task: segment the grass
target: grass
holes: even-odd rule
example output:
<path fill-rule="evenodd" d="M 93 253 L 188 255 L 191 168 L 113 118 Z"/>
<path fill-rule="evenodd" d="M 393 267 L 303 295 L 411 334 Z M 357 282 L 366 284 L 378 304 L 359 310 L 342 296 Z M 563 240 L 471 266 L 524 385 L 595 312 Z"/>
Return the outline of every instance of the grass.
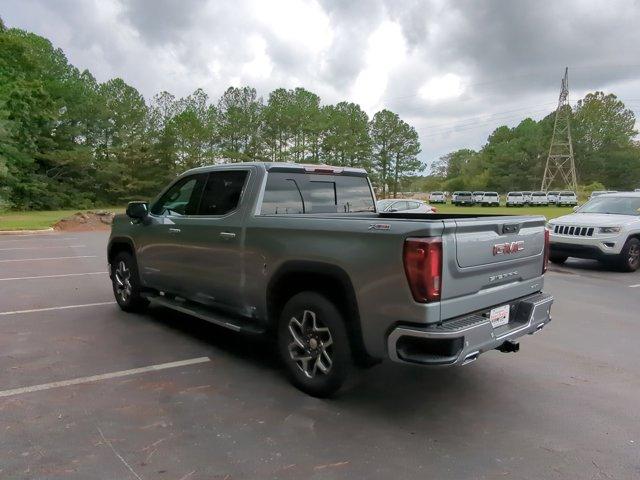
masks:
<path fill-rule="evenodd" d="M 0 213 L 0 230 L 35 230 L 48 228 L 61 219 L 70 216 L 79 211 L 89 211 L 87 210 L 54 210 L 52 211 L 12 211 Z M 437 204 L 436 207 L 439 213 L 497 214 L 526 215 L 542 215 L 549 219 L 572 213 L 572 207 L 520 207 L 508 208 L 503 206 L 499 207 L 481 207 L 475 206 L 465 207 L 448 204 Z M 123 207 L 107 207 L 91 209 L 96 211 L 101 209 L 119 212 L 125 211 Z"/>
<path fill-rule="evenodd" d="M 462 206 L 456 206 L 449 204 L 437 204 L 433 206 L 437 208 L 438 213 L 458 213 L 481 214 L 498 214 L 521 215 L 544 215 L 548 220 L 574 212 L 572 207 L 542 206 L 538 207 L 527 206 L 523 207 L 508 207 L 502 206 L 498 207 Z"/>
<path fill-rule="evenodd" d="M 42 211 L 9 211 L 0 213 L 0 231 L 5 230 L 33 230 L 46 229 L 50 227 L 55 223 L 63 218 L 68 217 L 80 211 L 86 212 L 93 210 L 105 210 L 121 212 L 125 209 L 122 207 L 107 207 L 103 208 L 97 208 L 85 210 L 64 210 Z"/>

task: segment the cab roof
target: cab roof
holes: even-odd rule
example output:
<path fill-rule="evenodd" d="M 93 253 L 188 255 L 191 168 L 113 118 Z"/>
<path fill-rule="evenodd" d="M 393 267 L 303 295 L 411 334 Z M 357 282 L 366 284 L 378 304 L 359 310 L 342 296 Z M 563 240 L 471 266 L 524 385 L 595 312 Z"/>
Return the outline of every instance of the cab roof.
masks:
<path fill-rule="evenodd" d="M 360 168 L 315 164 L 306 164 L 290 162 L 265 162 L 253 161 L 251 162 L 243 162 L 223 163 L 199 167 L 189 170 L 187 173 L 206 172 L 237 167 L 255 167 L 269 171 L 281 171 L 307 173 L 342 174 L 361 176 L 367 176 L 367 170 Z"/>

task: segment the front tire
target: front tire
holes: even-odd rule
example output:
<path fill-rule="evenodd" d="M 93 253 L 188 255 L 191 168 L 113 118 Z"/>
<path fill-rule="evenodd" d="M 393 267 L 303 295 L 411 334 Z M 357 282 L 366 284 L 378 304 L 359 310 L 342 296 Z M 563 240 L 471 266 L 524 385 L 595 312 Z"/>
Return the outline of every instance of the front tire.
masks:
<path fill-rule="evenodd" d="M 295 295 L 287 302 L 280 316 L 278 328 L 278 352 L 292 384 L 302 391 L 312 396 L 322 398 L 329 397 L 339 390 L 346 379 L 352 362 L 348 335 L 342 314 L 332 302 L 322 295 L 311 291 L 307 291 Z"/>
<path fill-rule="evenodd" d="M 549 261 L 555 264 L 556 264 L 560 265 L 565 263 L 568 258 L 567 256 L 561 255 L 555 255 L 551 254 L 549 257 Z"/>
<path fill-rule="evenodd" d="M 130 312 L 140 312 L 146 309 L 149 303 L 147 299 L 141 296 L 141 287 L 135 258 L 129 252 L 121 252 L 116 255 L 110 266 L 113 292 L 117 303 L 123 311 Z"/>
<path fill-rule="evenodd" d="M 626 242 L 617 260 L 618 266 L 622 271 L 629 272 L 633 272 L 640 268 L 640 240 L 637 238 L 629 238 Z"/>

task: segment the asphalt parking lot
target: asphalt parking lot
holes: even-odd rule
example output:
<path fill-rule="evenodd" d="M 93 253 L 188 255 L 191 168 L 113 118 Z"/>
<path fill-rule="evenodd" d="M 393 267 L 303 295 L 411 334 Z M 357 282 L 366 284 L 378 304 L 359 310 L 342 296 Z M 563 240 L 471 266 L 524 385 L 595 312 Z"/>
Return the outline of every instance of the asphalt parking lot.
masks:
<path fill-rule="evenodd" d="M 589 261 L 570 261 L 547 274 L 546 290 L 556 296 L 551 324 L 540 333 L 523 339 L 518 354 L 486 353 L 475 364 L 452 370 L 427 370 L 387 363 L 357 373 L 338 399 L 320 400 L 303 395 L 286 382 L 269 342 L 237 335 L 197 319 L 157 307 L 142 315 L 125 314 L 114 304 L 105 263 L 107 233 L 0 235 L 0 479 L 261 479 L 265 478 L 470 479 L 640 479 L 640 275 L 609 272 Z"/>

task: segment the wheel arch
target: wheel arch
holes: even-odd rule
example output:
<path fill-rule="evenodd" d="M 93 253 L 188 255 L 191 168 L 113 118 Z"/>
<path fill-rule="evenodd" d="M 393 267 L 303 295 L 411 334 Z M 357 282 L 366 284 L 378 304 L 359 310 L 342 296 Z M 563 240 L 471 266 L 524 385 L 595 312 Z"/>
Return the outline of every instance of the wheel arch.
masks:
<path fill-rule="evenodd" d="M 314 291 L 323 295 L 334 302 L 343 315 L 345 320 L 353 358 L 356 363 L 362 366 L 366 366 L 375 363 L 374 359 L 367 353 L 362 336 L 361 322 L 355 290 L 349 276 L 345 270 L 338 266 L 328 263 L 312 261 L 289 261 L 280 266 L 268 283 L 266 293 L 267 319 L 269 327 L 275 331 L 279 317 L 285 304 L 292 296 L 304 291 Z"/>
<path fill-rule="evenodd" d="M 633 238 L 640 240 L 640 229 L 639 231 L 635 231 L 629 234 L 625 242 L 630 239 Z"/>
<path fill-rule="evenodd" d="M 113 259 L 118 253 L 125 252 L 129 253 L 135 257 L 135 246 L 132 240 L 128 237 L 115 237 L 110 239 L 107 251 L 107 255 L 108 263 L 111 264 Z"/>

